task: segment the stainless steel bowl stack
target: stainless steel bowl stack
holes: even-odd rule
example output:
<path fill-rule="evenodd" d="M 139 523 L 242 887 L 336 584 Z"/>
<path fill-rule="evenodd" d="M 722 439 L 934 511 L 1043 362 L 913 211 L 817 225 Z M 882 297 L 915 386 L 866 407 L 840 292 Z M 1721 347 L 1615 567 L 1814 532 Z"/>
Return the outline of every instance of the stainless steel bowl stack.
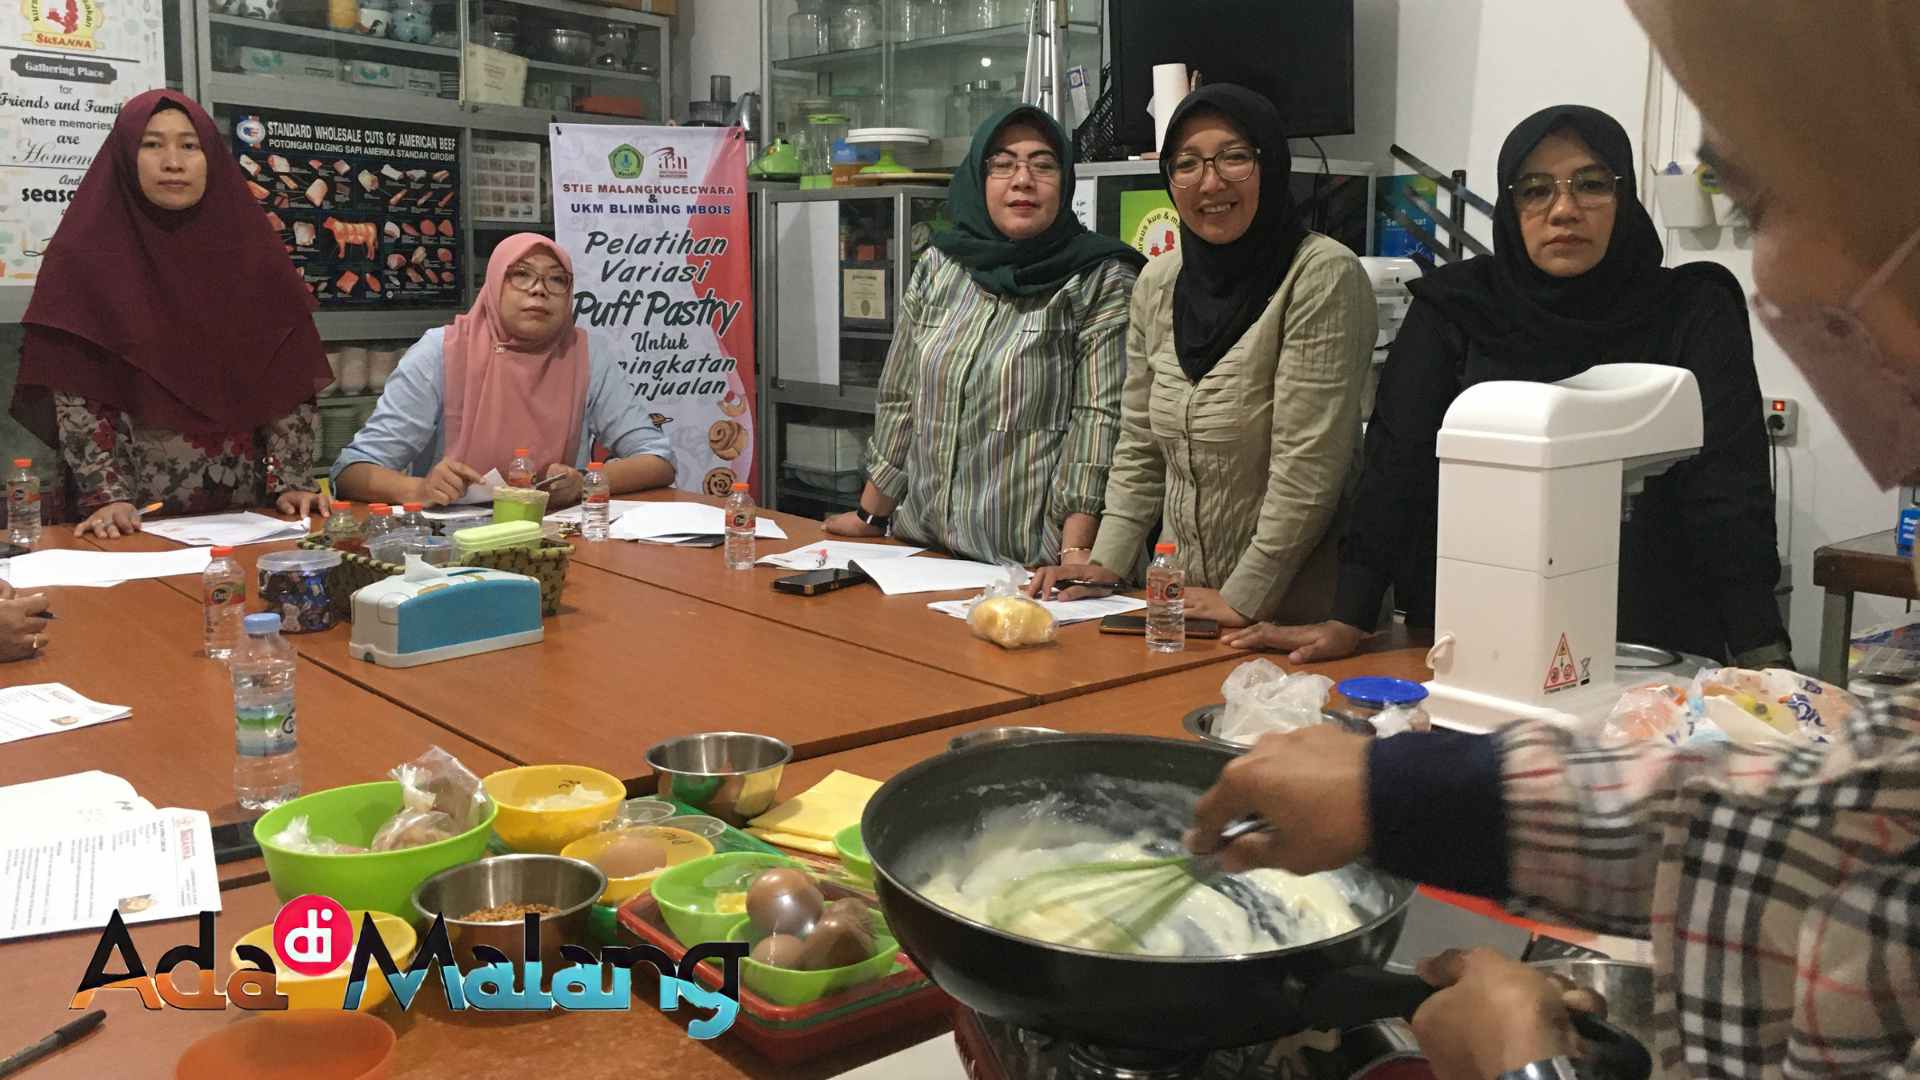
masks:
<path fill-rule="evenodd" d="M 561 966 L 560 945 L 585 943 L 589 908 L 608 886 L 606 876 L 590 863 L 557 855 L 514 854 L 486 858 L 448 869 L 427 879 L 412 893 L 412 904 L 420 918 L 429 924 L 435 915 L 443 915 L 456 962 L 464 969 L 477 964 L 471 950 L 478 945 L 492 946 L 516 964 L 526 961 L 524 922 L 479 922 L 465 920 L 462 916 L 505 904 L 544 904 L 558 909 L 558 914 L 540 916 L 540 959 L 547 972 Z"/>
<path fill-rule="evenodd" d="M 546 31 L 542 36 L 544 58 L 555 63 L 585 67 L 591 62 L 593 44 L 592 35 L 584 31 L 560 27 L 556 27 Z"/>
<path fill-rule="evenodd" d="M 659 795 L 697 808 L 736 827 L 772 808 L 785 765 L 792 758 L 792 749 L 782 741 L 768 736 L 741 732 L 713 732 L 670 738 L 649 748 L 646 757 L 656 774 Z"/>

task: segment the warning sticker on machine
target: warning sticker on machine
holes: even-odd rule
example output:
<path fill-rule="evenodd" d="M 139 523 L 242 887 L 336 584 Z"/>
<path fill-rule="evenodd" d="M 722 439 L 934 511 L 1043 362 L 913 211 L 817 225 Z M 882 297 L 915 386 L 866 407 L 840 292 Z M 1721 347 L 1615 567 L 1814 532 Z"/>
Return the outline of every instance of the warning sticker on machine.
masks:
<path fill-rule="evenodd" d="M 1567 636 L 1563 633 L 1560 638 L 1547 671 L 1543 689 L 1548 693 L 1571 688 L 1580 684 L 1580 674 L 1572 657 Z"/>

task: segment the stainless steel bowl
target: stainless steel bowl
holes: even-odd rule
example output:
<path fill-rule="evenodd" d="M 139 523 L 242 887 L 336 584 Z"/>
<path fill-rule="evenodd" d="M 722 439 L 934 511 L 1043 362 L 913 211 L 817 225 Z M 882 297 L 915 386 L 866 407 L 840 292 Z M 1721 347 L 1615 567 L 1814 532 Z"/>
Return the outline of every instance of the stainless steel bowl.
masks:
<path fill-rule="evenodd" d="M 464 970 L 480 963 L 471 953 L 476 945 L 492 946 L 516 964 L 526 960 L 523 923 L 473 922 L 460 917 L 502 904 L 544 904 L 560 909 L 558 914 L 540 916 L 540 960 L 548 973 L 561 966 L 560 945 L 585 943 L 589 908 L 608 886 L 606 876 L 590 863 L 557 855 L 515 854 L 485 858 L 448 869 L 427 879 L 412 893 L 412 904 L 421 920 L 430 923 L 436 914 L 443 914 L 456 961 Z"/>
<path fill-rule="evenodd" d="M 658 779 L 658 795 L 696 807 L 737 827 L 772 807 L 785 765 L 792 757 L 792 748 L 778 739 L 762 735 L 738 732 L 712 732 L 667 739 L 649 748 L 646 756 Z"/>
<path fill-rule="evenodd" d="M 585 31 L 563 28 L 554 28 L 545 32 L 541 38 L 545 59 L 555 63 L 585 67 L 590 63 L 592 52 L 592 36 Z"/>
<path fill-rule="evenodd" d="M 1607 1001 L 1606 1019 L 1635 1037 L 1651 1054 L 1654 1050 L 1653 1005 L 1653 971 L 1648 965 L 1611 960 L 1563 959 L 1536 962 L 1532 966 L 1547 973 L 1564 977 L 1579 987 L 1596 992 Z"/>
<path fill-rule="evenodd" d="M 1224 711 L 1225 703 L 1216 703 L 1193 709 L 1183 718 L 1182 725 L 1192 735 L 1204 742 L 1237 753 L 1245 753 L 1251 746 L 1222 738 L 1213 734 L 1212 727 Z M 1338 725 L 1349 732 L 1373 737 L 1377 732 L 1370 722 L 1333 709 L 1323 709 L 1321 714 L 1324 721 Z"/>
<path fill-rule="evenodd" d="M 949 740 L 948 751 L 957 751 L 968 747 L 998 742 L 1017 741 L 1059 734 L 1059 730 L 1038 726 L 1004 726 L 989 728 L 954 736 Z"/>

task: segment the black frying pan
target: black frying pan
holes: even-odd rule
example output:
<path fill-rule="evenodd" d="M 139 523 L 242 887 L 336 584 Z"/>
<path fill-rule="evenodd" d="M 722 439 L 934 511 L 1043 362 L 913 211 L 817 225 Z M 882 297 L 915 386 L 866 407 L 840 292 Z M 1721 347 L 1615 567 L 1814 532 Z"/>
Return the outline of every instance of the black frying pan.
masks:
<path fill-rule="evenodd" d="M 1191 1051 L 1250 1045 L 1313 1029 L 1341 1028 L 1389 1017 L 1408 1017 L 1433 990 L 1416 977 L 1390 975 L 1381 968 L 1400 936 L 1414 885 L 1356 864 L 1339 872 L 1374 886 L 1375 909 L 1360 912 L 1363 926 L 1346 934 L 1293 947 L 1244 955 L 1175 958 L 1126 955 L 1055 945 L 1007 933 L 948 911 L 919 895 L 928 868 L 993 810 L 1051 800 L 1050 814 L 1123 832 L 1144 828 L 1175 840 L 1195 801 L 1235 755 L 1197 742 L 1121 735 L 1059 735 L 1011 743 L 985 744 L 924 760 L 885 783 L 866 806 L 861 831 L 875 870 L 877 897 L 899 942 L 939 986 L 968 1007 L 1012 1024 L 1100 1046 Z M 1591 1041 L 1617 1043 L 1623 1058 L 1638 1053 L 1639 1071 L 1624 1059 L 1616 1076 L 1646 1078 L 1651 1064 L 1637 1040 L 1595 1022 L 1582 1029 Z M 1132 793 L 1150 784 L 1177 786 L 1186 805 L 1168 806 L 1166 787 Z"/>

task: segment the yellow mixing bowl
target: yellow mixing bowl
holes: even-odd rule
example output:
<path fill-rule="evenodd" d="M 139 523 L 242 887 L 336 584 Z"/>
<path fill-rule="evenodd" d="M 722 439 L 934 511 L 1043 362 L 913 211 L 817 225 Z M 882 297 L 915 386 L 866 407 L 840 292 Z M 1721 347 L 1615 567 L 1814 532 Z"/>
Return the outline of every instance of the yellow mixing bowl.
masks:
<path fill-rule="evenodd" d="M 272 944 L 273 924 L 267 924 L 243 935 L 230 953 L 230 966 L 235 970 L 254 966 L 240 959 L 238 947 L 252 944 L 275 958 L 277 991 L 287 997 L 289 1009 L 341 1009 L 352 968 L 351 955 L 333 971 L 323 976 L 302 976 L 288 969 Z M 374 926 L 398 968 L 403 970 L 411 963 L 417 948 L 417 933 L 405 919 L 383 912 L 372 912 Z M 390 997 L 390 987 L 376 964 L 370 964 L 358 1011 L 371 1010 Z M 359 941 L 363 911 L 348 911 L 355 948 Z"/>
<path fill-rule="evenodd" d="M 503 843 L 515 852 L 557 854 L 571 842 L 597 830 L 602 823 L 614 817 L 625 798 L 625 785 L 609 773 L 579 765 L 539 765 L 508 769 L 491 774 L 482 781 L 484 789 L 498 807 L 493 829 Z M 535 809 L 530 805 L 546 799 L 565 799 L 582 790 L 599 797 L 590 804 L 564 809 Z"/>

